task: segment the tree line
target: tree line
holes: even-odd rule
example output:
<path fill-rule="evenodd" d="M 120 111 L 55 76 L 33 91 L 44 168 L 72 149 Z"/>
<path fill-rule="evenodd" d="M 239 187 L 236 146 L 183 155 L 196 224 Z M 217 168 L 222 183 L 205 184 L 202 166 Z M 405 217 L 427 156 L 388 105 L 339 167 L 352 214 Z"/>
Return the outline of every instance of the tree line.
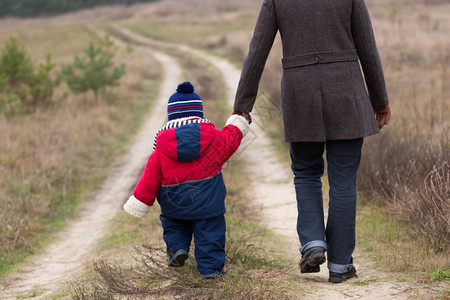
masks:
<path fill-rule="evenodd" d="M 0 0 L 0 17 L 8 16 L 25 17 L 30 17 L 50 15 L 54 15 L 67 12 L 74 11 L 85 8 L 90 8 L 102 5 L 128 5 L 140 2 L 152 2 L 157 0 Z"/>

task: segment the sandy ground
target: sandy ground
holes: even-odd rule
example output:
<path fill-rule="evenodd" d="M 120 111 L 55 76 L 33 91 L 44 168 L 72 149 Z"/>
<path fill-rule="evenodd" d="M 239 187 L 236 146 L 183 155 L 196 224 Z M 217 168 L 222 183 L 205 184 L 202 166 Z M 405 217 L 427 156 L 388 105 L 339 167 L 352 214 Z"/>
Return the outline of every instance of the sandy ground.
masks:
<path fill-rule="evenodd" d="M 151 150 L 152 138 L 165 119 L 165 104 L 181 76 L 181 71 L 174 59 L 156 50 L 146 50 L 149 55 L 153 55 L 163 67 L 164 75 L 158 99 L 152 114 L 132 144 L 130 152 L 120 159 L 102 186 L 96 193 L 96 197 L 84 206 L 79 217 L 68 225 L 42 255 L 30 259 L 30 263 L 22 267 L 18 274 L 11 275 L 5 279 L 0 287 L 0 299 L 14 299 L 18 293 L 30 294 L 30 290 L 38 291 L 36 299 L 47 298 L 61 287 L 67 287 L 67 282 L 74 279 L 75 275 L 83 270 L 83 263 L 91 261 L 97 240 L 104 234 L 107 222 L 119 209 L 128 196 L 126 192 L 135 184 L 136 174 L 145 163 Z M 285 243 L 284 247 L 292 258 L 292 264 L 299 273 L 297 265 L 300 257 L 298 252 L 299 244 L 295 228 L 297 213 L 292 177 L 288 165 L 278 161 L 277 156 L 264 132 L 262 116 L 254 115 L 254 123 L 239 154 L 245 158 L 253 184 L 249 190 L 249 198 L 260 212 L 262 222 L 270 229 L 284 237 Z M 328 284 L 328 271 L 325 266 L 320 273 L 301 275 L 295 285 L 302 286 L 303 291 L 298 298 L 304 300 L 306 294 L 308 299 L 408 299 L 421 293 L 422 288 L 413 287 L 406 283 L 400 283 L 372 267 L 372 263 L 359 257 L 356 252 L 356 264 L 358 271 L 360 284 L 354 284 L 352 280 L 342 284 Z M 130 38 L 155 48 L 171 47 L 190 55 L 195 55 L 209 62 L 222 72 L 228 91 L 228 101 L 231 107 L 240 75 L 240 71 L 226 60 L 185 46 L 152 41 L 121 28 L 116 28 Z"/>

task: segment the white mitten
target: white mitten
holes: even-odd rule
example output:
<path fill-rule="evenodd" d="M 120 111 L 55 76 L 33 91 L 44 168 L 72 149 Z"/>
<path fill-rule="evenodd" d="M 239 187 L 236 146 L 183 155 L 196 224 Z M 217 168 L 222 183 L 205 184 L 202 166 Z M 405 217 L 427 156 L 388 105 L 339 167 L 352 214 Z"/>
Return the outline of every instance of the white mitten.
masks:
<path fill-rule="evenodd" d="M 131 215 L 138 218 L 142 218 L 146 216 L 148 212 L 149 208 L 149 206 L 140 201 L 136 198 L 134 196 L 130 196 L 126 203 L 125 203 L 123 207 L 126 212 Z"/>

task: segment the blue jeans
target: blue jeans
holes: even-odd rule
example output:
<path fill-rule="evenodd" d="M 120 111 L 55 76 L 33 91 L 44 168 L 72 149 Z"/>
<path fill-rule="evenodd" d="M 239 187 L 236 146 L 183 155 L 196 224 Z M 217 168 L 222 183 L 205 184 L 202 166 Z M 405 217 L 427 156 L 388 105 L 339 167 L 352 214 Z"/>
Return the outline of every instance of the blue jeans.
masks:
<path fill-rule="evenodd" d="M 363 138 L 351 140 L 336 140 L 324 142 L 298 142 L 290 144 L 290 152 L 296 192 L 298 213 L 297 230 L 302 247 L 299 252 L 303 253 L 310 248 L 318 246 L 322 247 L 327 251 L 328 263 L 328 269 L 333 272 L 340 273 L 347 272 L 353 264 L 352 254 L 355 246 L 355 227 L 357 194 L 356 189 L 356 179 L 361 157 L 361 150 L 363 142 Z M 324 173 L 324 164 L 323 153 L 326 148 L 327 170 L 330 189 L 329 194 L 329 206 L 327 224 L 325 229 L 324 220 L 322 185 L 321 178 Z"/>
<path fill-rule="evenodd" d="M 226 225 L 224 214 L 209 219 L 195 220 L 181 220 L 165 217 L 161 215 L 160 218 L 164 232 L 163 237 L 167 247 L 167 254 L 173 254 L 180 249 L 184 249 L 189 251 L 193 235 L 195 246 L 195 256 L 199 272 L 204 275 L 222 271 L 225 263 L 225 241 Z"/>

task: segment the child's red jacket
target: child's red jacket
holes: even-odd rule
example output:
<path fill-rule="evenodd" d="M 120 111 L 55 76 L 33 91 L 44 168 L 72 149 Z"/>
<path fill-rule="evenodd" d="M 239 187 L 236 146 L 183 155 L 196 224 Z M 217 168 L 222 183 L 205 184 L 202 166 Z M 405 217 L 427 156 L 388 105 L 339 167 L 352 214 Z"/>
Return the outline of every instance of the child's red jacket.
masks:
<path fill-rule="evenodd" d="M 124 207 L 127 212 L 137 217 L 145 216 L 149 208 L 157 198 L 161 208 L 161 215 L 175 219 L 190 220 L 211 218 L 225 213 L 225 199 L 226 191 L 221 170 L 224 164 L 238 148 L 243 137 L 248 132 L 248 123 L 242 116 L 232 115 L 228 120 L 225 127 L 221 130 L 216 129 L 213 123 L 196 117 L 173 120 L 167 123 L 157 135 L 155 148 L 134 190 L 134 195 L 130 197 Z"/>

